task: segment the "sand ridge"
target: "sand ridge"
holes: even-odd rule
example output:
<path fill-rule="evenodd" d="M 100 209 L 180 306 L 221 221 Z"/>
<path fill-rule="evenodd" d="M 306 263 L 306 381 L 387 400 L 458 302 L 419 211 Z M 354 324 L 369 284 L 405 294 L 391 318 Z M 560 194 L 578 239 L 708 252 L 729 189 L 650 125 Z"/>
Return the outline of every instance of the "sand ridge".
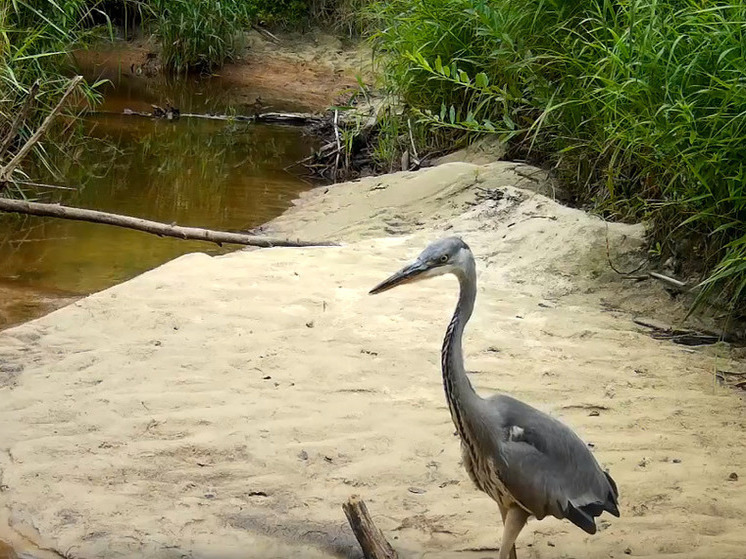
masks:
<path fill-rule="evenodd" d="M 585 439 L 619 484 L 622 519 L 604 517 L 595 537 L 557 519 L 530 522 L 517 544 L 520 558 L 633 557 L 741 558 L 746 541 L 744 481 L 728 479 L 746 459 L 741 433 L 746 421 L 742 399 L 712 382 L 714 364 L 736 368 L 724 348 L 691 349 L 652 339 L 631 322 L 632 303 L 663 314 L 678 312 L 658 286 L 626 284 L 607 268 L 605 246 L 606 226 L 601 220 L 555 203 L 542 172 L 523 165 L 451 163 L 437 168 L 366 179 L 310 192 L 266 230 L 298 237 L 338 239 L 341 247 L 239 251 L 219 258 L 194 253 L 32 322 L 0 333 L 0 508 L 13 534 L 69 557 L 360 557 L 339 505 L 353 492 L 364 497 L 377 523 L 403 557 L 495 557 L 500 525 L 496 505 L 473 488 L 459 462 L 459 447 L 445 402 L 439 372 L 439 344 L 456 299 L 456 281 L 445 277 L 371 297 L 366 292 L 439 236 L 459 234 L 470 244 L 478 260 L 479 293 L 475 313 L 464 335 L 467 367 L 480 394 L 504 391 L 565 419 Z M 643 247 L 643 227 L 611 223 L 608 230 L 615 260 L 634 263 Z"/>

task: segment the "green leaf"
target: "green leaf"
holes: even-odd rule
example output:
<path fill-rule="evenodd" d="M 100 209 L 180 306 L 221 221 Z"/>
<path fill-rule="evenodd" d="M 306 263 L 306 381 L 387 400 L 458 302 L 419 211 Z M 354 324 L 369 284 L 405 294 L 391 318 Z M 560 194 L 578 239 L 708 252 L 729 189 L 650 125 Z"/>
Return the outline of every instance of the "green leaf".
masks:
<path fill-rule="evenodd" d="M 504 114 L 503 117 L 503 121 L 510 130 L 515 130 L 516 126 L 514 122 L 509 116 L 508 114 Z"/>
<path fill-rule="evenodd" d="M 485 73 L 484 72 L 480 72 L 475 76 L 475 80 L 476 86 L 482 88 L 486 88 L 489 84 L 489 79 Z"/>
<path fill-rule="evenodd" d="M 456 118 L 456 114 L 455 107 L 452 105 L 450 108 L 449 116 L 450 120 L 451 123 L 455 123 Z"/>

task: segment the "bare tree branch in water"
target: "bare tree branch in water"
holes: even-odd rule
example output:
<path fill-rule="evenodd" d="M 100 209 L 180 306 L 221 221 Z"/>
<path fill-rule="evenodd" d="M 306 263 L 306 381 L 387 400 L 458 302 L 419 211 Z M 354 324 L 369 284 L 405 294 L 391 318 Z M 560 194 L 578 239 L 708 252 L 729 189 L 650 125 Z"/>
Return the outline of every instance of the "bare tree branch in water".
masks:
<path fill-rule="evenodd" d="M 83 76 L 76 76 L 71 79 L 65 92 L 57 104 L 47 116 L 40 126 L 9 162 L 0 171 L 0 191 L 6 186 L 13 172 L 34 146 L 44 135 L 56 116 L 61 110 L 69 96 L 73 93 L 83 79 Z"/>
<path fill-rule="evenodd" d="M 268 248 L 277 247 L 336 246 L 336 243 L 328 242 L 306 241 L 267 237 L 246 234 L 167 224 L 135 217 L 61 205 L 31 202 L 0 197 L 0 211 L 46 217 L 54 217 L 64 219 L 112 225 L 157 235 L 189 240 L 207 241 L 221 246 L 225 243 Z"/>
<path fill-rule="evenodd" d="M 38 79 L 32 85 L 21 109 L 16 115 L 8 130 L 8 132 L 0 147 L 0 161 L 2 159 L 16 137 L 20 131 L 21 128 L 30 109 L 34 102 L 40 86 Z"/>
<path fill-rule="evenodd" d="M 0 197 L 0 211 L 29 215 L 48 217 L 112 225 L 157 235 L 183 239 L 206 241 L 220 245 L 233 244 L 262 247 L 287 247 L 332 246 L 336 243 L 294 240 L 268 237 L 168 224 L 135 217 L 55 204 L 48 204 Z M 12 181 L 11 176 L 18 165 L 45 133 L 68 98 L 75 90 L 82 80 L 82 76 L 77 76 L 71 79 L 64 94 L 40 126 L 7 164 L 0 169 L 0 192 Z M 282 120 L 292 121 L 316 118 L 312 115 L 296 114 L 272 114 L 262 115 L 266 121 L 278 117 Z M 12 124 L 15 128 L 22 123 L 20 118 Z M 51 187 L 53 185 L 43 185 L 28 181 L 28 184 Z M 11 128 L 9 134 L 15 136 Z M 35 94 L 35 88 L 30 92 Z"/>

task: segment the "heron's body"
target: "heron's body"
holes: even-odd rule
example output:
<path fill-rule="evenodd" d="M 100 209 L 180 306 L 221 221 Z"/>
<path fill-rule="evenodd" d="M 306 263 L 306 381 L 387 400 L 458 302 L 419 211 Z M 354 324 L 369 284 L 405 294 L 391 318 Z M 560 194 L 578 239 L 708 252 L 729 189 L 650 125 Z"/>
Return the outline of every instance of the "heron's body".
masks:
<path fill-rule="evenodd" d="M 461 239 L 453 237 L 432 244 L 420 256 L 415 263 L 405 268 L 372 290 L 377 293 L 406 282 L 451 272 L 459 279 L 460 289 L 459 301 L 444 338 L 441 362 L 444 388 L 452 419 L 460 437 L 464 466 L 475 485 L 498 503 L 504 523 L 503 542 L 500 551 L 500 559 L 515 558 L 514 542 L 530 515 L 540 519 L 548 515 L 567 519 L 592 535 L 596 531 L 595 518 L 605 510 L 618 517 L 616 485 L 610 476 L 603 471 L 583 441 L 566 425 L 545 413 L 507 395 L 498 395 L 485 399 L 476 394 L 466 374 L 463 363 L 462 340 L 464 328 L 472 313 L 476 296 L 476 269 L 471 251 Z"/>

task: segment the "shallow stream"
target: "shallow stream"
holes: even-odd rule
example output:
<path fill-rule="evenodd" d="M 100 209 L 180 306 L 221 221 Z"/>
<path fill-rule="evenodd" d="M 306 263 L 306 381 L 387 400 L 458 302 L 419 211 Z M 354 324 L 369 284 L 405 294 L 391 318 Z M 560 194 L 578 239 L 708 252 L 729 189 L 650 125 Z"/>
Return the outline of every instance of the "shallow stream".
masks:
<path fill-rule="evenodd" d="M 64 155 L 50 152 L 50 159 L 63 172 L 55 177 L 43 168 L 27 170 L 34 180 L 75 187 L 72 191 L 29 190 L 28 195 L 42 200 L 141 217 L 169 223 L 233 231 L 248 231 L 282 213 L 309 184 L 283 169 L 311 153 L 316 142 L 294 127 L 187 118 L 169 121 L 121 114 L 125 108 L 149 113 L 153 105 L 178 107 L 182 113 L 252 114 L 260 103 L 263 110 L 305 110 L 303 106 L 290 106 L 262 99 L 255 104 L 246 104 L 247 92 L 216 79 L 183 78 L 178 80 L 122 76 L 104 89 L 105 99 L 99 114 L 87 117 L 80 123 L 87 136 Z M 78 297 L 115 285 L 187 252 L 200 251 L 214 254 L 236 249 L 161 237 L 111 226 L 34 217 L 0 214 L 0 329 L 37 317 Z"/>

